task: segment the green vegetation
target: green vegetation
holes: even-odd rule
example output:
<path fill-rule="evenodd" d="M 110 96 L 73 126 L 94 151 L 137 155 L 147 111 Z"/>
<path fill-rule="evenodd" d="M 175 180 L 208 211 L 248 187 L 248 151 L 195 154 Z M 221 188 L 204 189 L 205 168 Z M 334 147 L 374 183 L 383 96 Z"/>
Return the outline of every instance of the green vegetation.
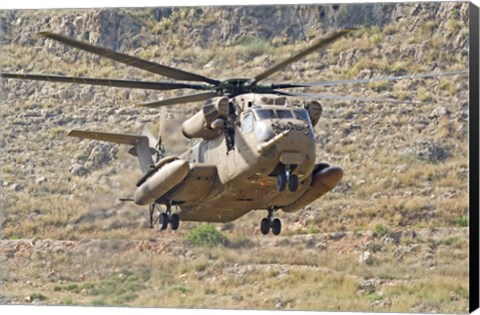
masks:
<path fill-rule="evenodd" d="M 68 297 L 65 297 L 67 298 L 63 298 L 61 301 L 61 304 L 64 305 L 73 305 L 75 304 L 72 298 Z"/>
<path fill-rule="evenodd" d="M 97 282 L 85 282 L 81 284 L 74 283 L 61 286 L 57 285 L 53 287 L 53 292 L 68 292 L 96 297 L 91 303 L 96 306 L 105 305 L 123 305 L 133 301 L 138 298 L 137 292 L 145 289 L 145 281 L 149 278 L 148 273 L 142 276 L 128 271 L 121 271 L 123 272 L 113 273 L 108 277 Z M 62 304 L 69 305 L 73 304 L 71 297 L 62 300 Z"/>
<path fill-rule="evenodd" d="M 47 299 L 47 297 L 41 293 L 34 293 L 30 295 L 30 297 L 31 301 L 36 301 L 34 300 L 43 301 Z"/>
<path fill-rule="evenodd" d="M 189 290 L 186 286 L 182 285 L 180 285 L 176 284 L 171 286 L 167 289 L 167 293 L 169 293 L 169 294 L 177 292 L 184 293 L 190 292 L 190 288 Z"/>
<path fill-rule="evenodd" d="M 72 284 L 68 285 L 63 289 L 77 293 L 81 292 L 80 291 L 80 287 L 76 284 Z"/>
<path fill-rule="evenodd" d="M 238 46 L 237 50 L 241 56 L 247 60 L 250 60 L 258 56 L 268 54 L 270 48 L 271 48 L 270 44 L 267 40 L 263 39 L 259 39 L 255 37 L 247 37 L 245 38 L 240 38 L 237 42 Z"/>
<path fill-rule="evenodd" d="M 373 302 L 375 301 L 379 301 L 383 299 L 384 298 L 380 295 L 376 293 L 371 293 L 373 294 L 369 294 L 364 297 L 369 301 Z"/>
<path fill-rule="evenodd" d="M 221 245 L 224 245 L 227 239 L 221 232 L 217 230 L 213 224 L 203 224 L 189 232 L 186 239 L 191 242 L 196 246 L 209 247 L 213 247 Z"/>
<path fill-rule="evenodd" d="M 108 302 L 106 300 L 102 299 L 96 299 L 91 302 L 91 305 L 96 306 L 107 306 L 108 304 Z"/>
<path fill-rule="evenodd" d="M 319 231 L 318 227 L 314 226 L 310 226 L 309 228 L 308 226 L 307 233 L 310 234 L 317 234 Z"/>
<path fill-rule="evenodd" d="M 468 217 L 466 216 L 461 216 L 457 217 L 455 221 L 458 226 L 461 227 L 468 227 L 469 223 L 468 225 Z"/>
<path fill-rule="evenodd" d="M 461 238 L 457 236 L 448 236 L 439 241 L 439 244 L 441 244 L 454 248 L 460 248 L 467 245 L 464 239 Z"/>
<path fill-rule="evenodd" d="M 376 224 L 374 230 L 377 235 L 378 236 L 380 237 L 386 235 L 388 232 L 388 228 L 382 224 L 381 223 L 377 223 L 379 224 Z"/>

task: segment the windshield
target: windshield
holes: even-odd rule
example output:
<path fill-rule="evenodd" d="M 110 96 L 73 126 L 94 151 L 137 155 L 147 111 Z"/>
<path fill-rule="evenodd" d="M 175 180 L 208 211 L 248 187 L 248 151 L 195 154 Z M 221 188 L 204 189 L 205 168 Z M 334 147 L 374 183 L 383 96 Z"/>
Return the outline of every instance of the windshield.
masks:
<path fill-rule="evenodd" d="M 247 113 L 244 117 L 243 119 L 242 128 L 242 133 L 245 134 L 251 131 L 253 127 L 253 117 L 251 113 Z"/>
<path fill-rule="evenodd" d="M 299 119 L 304 121 L 305 122 L 310 124 L 310 118 L 308 113 L 305 109 L 301 109 L 299 110 L 295 110 L 296 117 Z"/>
<path fill-rule="evenodd" d="M 253 123 L 253 127 L 257 141 L 261 142 L 271 140 L 275 135 L 275 134 L 284 130 L 289 129 L 301 131 L 301 130 L 308 131 L 309 137 L 313 139 L 314 135 L 313 127 L 310 120 L 310 117 L 307 110 L 299 108 L 290 109 L 284 108 L 286 109 L 258 109 L 252 110 L 256 122 Z M 248 120 L 254 117 L 249 113 L 244 116 L 242 128 L 242 132 L 245 133 L 251 130 L 251 122 Z M 281 121 L 277 122 L 275 119 L 283 119 L 294 120 L 292 121 L 283 122 Z"/>
<path fill-rule="evenodd" d="M 262 109 L 264 110 L 255 110 L 255 112 L 257 120 L 259 120 L 270 119 L 274 117 L 274 111 L 272 110 L 268 110 Z"/>
<path fill-rule="evenodd" d="M 293 118 L 293 114 L 291 110 L 276 110 L 276 112 L 278 116 L 278 118 Z"/>
<path fill-rule="evenodd" d="M 310 118 L 308 112 L 304 109 L 298 109 L 294 110 L 286 109 L 279 109 L 275 110 L 269 109 L 258 109 L 254 111 L 257 121 L 275 118 L 284 119 L 298 119 L 310 124 Z"/>

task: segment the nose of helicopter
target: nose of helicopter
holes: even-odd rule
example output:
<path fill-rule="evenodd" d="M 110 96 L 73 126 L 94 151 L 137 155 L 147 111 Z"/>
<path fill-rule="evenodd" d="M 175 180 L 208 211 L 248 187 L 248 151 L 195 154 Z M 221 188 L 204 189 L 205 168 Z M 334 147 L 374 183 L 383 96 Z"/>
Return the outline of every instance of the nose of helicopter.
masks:
<path fill-rule="evenodd" d="M 261 153 L 269 149 L 275 145 L 278 153 L 285 152 L 296 152 L 301 153 L 310 150 L 313 145 L 314 147 L 314 141 L 313 134 L 307 129 L 300 129 L 298 130 L 293 128 L 277 132 L 271 139 L 265 142 L 258 145 L 257 150 Z"/>
<path fill-rule="evenodd" d="M 294 166 L 295 174 L 302 177 L 311 172 L 314 166 L 315 160 L 315 147 L 314 138 L 310 128 L 291 128 L 284 130 L 275 130 L 275 136 L 269 140 L 258 145 L 257 148 L 258 152 L 269 161 L 269 165 L 277 167 L 280 165 L 287 165 Z M 275 158 L 278 164 L 272 163 Z"/>

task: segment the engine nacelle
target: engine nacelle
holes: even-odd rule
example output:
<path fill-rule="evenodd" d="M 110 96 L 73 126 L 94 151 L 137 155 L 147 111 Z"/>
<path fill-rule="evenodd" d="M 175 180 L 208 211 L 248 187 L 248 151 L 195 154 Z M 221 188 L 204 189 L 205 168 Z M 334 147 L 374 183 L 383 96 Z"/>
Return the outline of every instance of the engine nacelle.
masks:
<path fill-rule="evenodd" d="M 343 176 L 343 170 L 339 167 L 327 167 L 317 172 L 313 176 L 311 185 L 300 198 L 291 204 L 281 208 L 285 212 L 292 212 L 303 208 L 315 200 L 319 198 L 325 194 L 333 189 L 339 183 Z"/>
<path fill-rule="evenodd" d="M 321 116 L 322 112 L 322 107 L 320 103 L 318 101 L 314 100 L 307 100 L 309 101 L 304 101 L 303 106 L 308 112 L 313 126 L 315 126 L 319 120 Z"/>
<path fill-rule="evenodd" d="M 218 97 L 207 100 L 204 105 L 203 109 L 187 120 L 182 125 L 182 131 L 185 137 L 190 138 L 195 138 L 212 139 L 218 136 L 222 131 L 223 127 L 222 120 L 226 119 L 228 114 L 229 102 L 227 97 Z"/>
<path fill-rule="evenodd" d="M 134 194 L 134 202 L 139 205 L 145 205 L 153 202 L 172 189 L 184 180 L 189 173 L 189 163 L 184 160 L 174 160 L 158 169 L 158 170 L 141 184 L 136 190 Z"/>

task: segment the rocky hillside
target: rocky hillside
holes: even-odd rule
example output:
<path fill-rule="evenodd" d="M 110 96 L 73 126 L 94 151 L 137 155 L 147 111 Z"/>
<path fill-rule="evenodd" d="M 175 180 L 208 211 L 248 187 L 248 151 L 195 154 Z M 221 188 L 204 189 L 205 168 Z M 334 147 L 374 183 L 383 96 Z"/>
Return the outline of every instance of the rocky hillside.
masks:
<path fill-rule="evenodd" d="M 420 21 L 436 19 L 446 21 L 453 17 L 463 23 L 468 22 L 467 5 L 458 4 L 455 9 L 458 16 L 452 16 L 452 7 L 438 3 L 428 3 L 400 6 L 393 4 L 359 4 L 272 6 L 172 8 L 166 7 L 142 9 L 100 9 L 92 10 L 6 11 L 2 13 L 2 44 L 27 44 L 32 45 L 37 41 L 34 37 L 35 32 L 47 30 L 86 40 L 94 44 L 121 51 L 136 49 L 152 45 L 168 44 L 176 38 L 181 39 L 178 43 L 181 47 L 223 45 L 239 44 L 247 38 L 267 38 L 273 42 L 292 43 L 310 38 L 320 31 L 324 32 L 333 29 L 372 26 L 382 27 L 390 23 L 405 20 L 413 21 L 412 32 Z"/>
<path fill-rule="evenodd" d="M 184 240 L 199 224 L 183 223 L 178 233 L 162 233 L 146 228 L 147 209 L 119 202 L 117 198 L 130 197 L 140 173 L 136 162 L 123 147 L 65 137 L 72 128 L 122 132 L 138 132 L 146 125 L 154 125 L 158 118 L 158 110 L 135 108 L 135 104 L 176 94 L 54 83 L 2 80 L 1 128 L 2 245 L 7 271 L 3 301 L 19 301 L 42 289 L 45 303 L 146 305 L 158 306 L 157 298 L 137 292 L 154 292 L 172 297 L 161 306 L 193 306 L 201 300 L 207 305 L 258 308 L 320 309 L 447 312 L 464 312 L 466 307 L 467 260 L 468 166 L 468 82 L 465 75 L 432 79 L 383 82 L 318 89 L 321 93 L 423 101 L 422 105 L 331 101 L 322 101 L 325 113 L 316 127 L 318 160 L 341 166 L 346 172 L 340 186 L 299 213 L 279 214 L 285 224 L 281 240 L 269 235 L 267 252 L 257 228 L 264 211 L 252 213 L 230 224 L 217 225 L 231 242 L 229 246 L 211 249 L 198 248 Z M 272 77 L 275 82 L 321 81 L 462 70 L 468 67 L 468 3 L 448 3 L 231 7 L 0 11 L 1 46 L 0 71 L 153 80 L 165 79 L 35 36 L 38 31 L 52 31 L 156 62 L 217 78 L 250 77 L 284 59 L 330 31 L 348 27 L 359 28 L 349 37 L 338 41 L 323 52 L 313 54 Z M 135 242 L 169 243 L 173 254 L 164 256 L 149 248 L 139 263 L 150 272 L 148 277 L 141 272 L 133 274 L 138 285 L 125 300 L 116 300 L 108 294 L 99 300 L 88 290 L 101 288 L 135 264 L 133 249 L 118 254 L 123 265 L 102 263 L 99 273 L 84 273 L 83 278 L 73 277 L 68 268 L 54 267 L 62 262 L 87 270 L 95 269 L 90 258 L 83 260 L 69 252 L 70 245 L 89 240 L 131 240 Z M 304 284 L 310 294 L 302 298 L 289 291 L 276 298 L 275 287 L 285 271 L 291 284 L 299 288 L 308 273 L 288 266 L 300 263 L 285 253 L 292 247 L 298 258 L 320 268 L 323 263 L 339 277 L 320 272 L 316 283 Z M 196 111 L 200 104 L 168 108 L 168 153 L 179 153 L 192 143 L 182 137 L 178 125 Z M 245 269 L 250 276 L 248 284 L 257 295 L 239 295 L 234 292 L 241 279 L 219 276 Z M 64 249 L 56 251 L 41 246 L 25 255 L 16 253 L 32 239 L 50 240 Z M 317 298 L 318 294 L 327 288 L 352 301 L 351 305 Z M 195 257 L 176 266 L 174 262 L 177 251 L 191 251 Z M 270 286 L 260 286 L 264 270 L 256 265 L 269 264 Z M 430 298 L 424 298 L 431 278 L 439 290 Z M 197 273 L 207 273 L 209 291 L 200 286 Z M 242 249 L 256 259 L 252 268 L 247 258 L 236 255 Z M 160 271 L 148 261 L 172 267 L 170 274 Z M 28 279 L 14 272 L 18 265 L 24 265 Z M 357 283 L 371 280 L 374 287 L 359 289 Z M 220 288 L 225 281 L 233 286 L 225 292 Z M 45 267 L 56 274 L 47 280 Z M 337 247 L 347 246 L 349 250 L 337 251 Z M 407 236 L 393 242 L 397 234 Z M 412 230 L 422 238 L 411 237 Z M 312 237 L 315 244 L 306 246 Z"/>

